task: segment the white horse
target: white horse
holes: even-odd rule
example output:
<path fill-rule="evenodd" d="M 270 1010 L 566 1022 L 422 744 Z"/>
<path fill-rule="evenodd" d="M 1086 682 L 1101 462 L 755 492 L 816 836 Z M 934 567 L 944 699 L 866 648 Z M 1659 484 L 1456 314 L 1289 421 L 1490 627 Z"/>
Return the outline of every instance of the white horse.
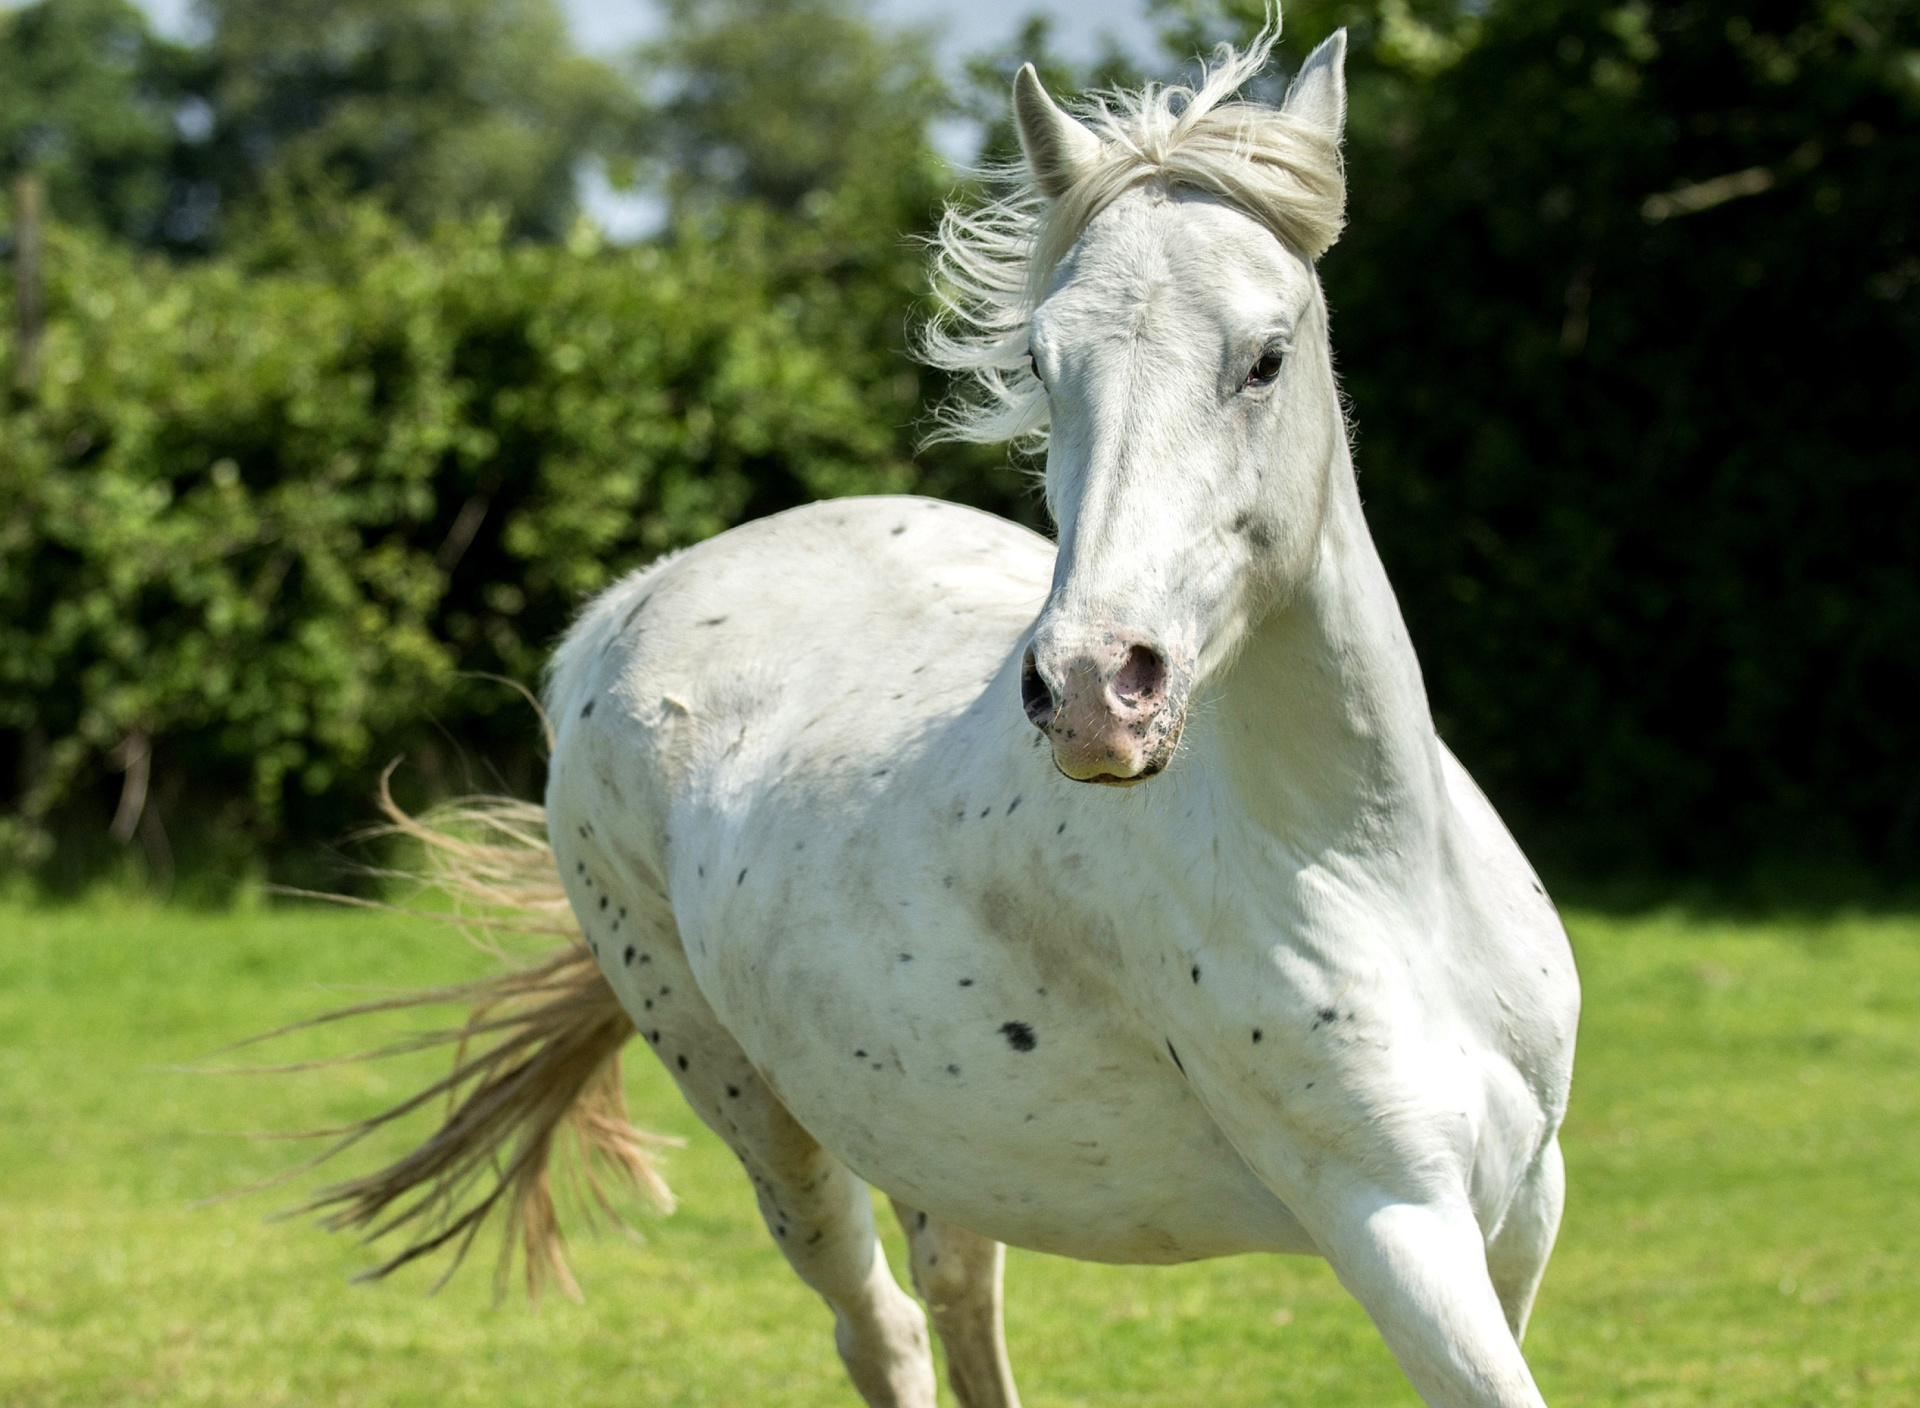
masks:
<path fill-rule="evenodd" d="M 937 252 L 950 312 L 926 339 L 930 357 L 973 376 L 981 393 L 949 414 L 951 434 L 1047 437 L 1046 488 L 1060 546 L 967 508 L 905 497 L 831 501 L 741 527 L 621 582 L 591 605 L 559 650 L 549 695 L 557 732 L 546 805 L 554 858 L 606 986 L 701 1116 L 740 1157 L 780 1250 L 832 1309 L 843 1362 L 868 1404 L 932 1408 L 936 1391 L 923 1312 L 894 1282 L 876 1238 L 868 1185 L 892 1196 L 962 1405 L 1016 1405 L 999 1318 L 1003 1242 L 1093 1261 L 1161 1263 L 1255 1251 L 1322 1255 L 1364 1306 L 1428 1404 L 1539 1405 L 1519 1344 L 1563 1206 L 1560 1150 L 1578 1005 L 1577 977 L 1556 911 L 1490 805 L 1435 734 L 1414 652 L 1362 516 L 1314 264 L 1340 228 L 1344 34 L 1313 52 L 1278 110 L 1230 99 L 1266 59 L 1270 38 L 1222 58 L 1197 91 L 1152 89 L 1070 117 L 1025 67 L 1013 89 L 1028 184 L 983 214 L 948 216 Z"/>

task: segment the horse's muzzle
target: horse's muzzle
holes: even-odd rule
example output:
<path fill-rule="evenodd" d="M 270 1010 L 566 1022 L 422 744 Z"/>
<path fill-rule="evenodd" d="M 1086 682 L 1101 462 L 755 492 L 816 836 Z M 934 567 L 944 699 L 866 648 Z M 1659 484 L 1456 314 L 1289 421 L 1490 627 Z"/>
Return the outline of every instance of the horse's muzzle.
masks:
<path fill-rule="evenodd" d="M 1049 739 L 1056 767 L 1071 780 L 1129 786 L 1161 772 L 1174 755 L 1184 718 L 1185 691 L 1162 650 L 1141 639 L 1109 631 L 1092 644 L 1066 650 L 1028 649 L 1022 676 L 1022 699 L 1028 718 Z"/>

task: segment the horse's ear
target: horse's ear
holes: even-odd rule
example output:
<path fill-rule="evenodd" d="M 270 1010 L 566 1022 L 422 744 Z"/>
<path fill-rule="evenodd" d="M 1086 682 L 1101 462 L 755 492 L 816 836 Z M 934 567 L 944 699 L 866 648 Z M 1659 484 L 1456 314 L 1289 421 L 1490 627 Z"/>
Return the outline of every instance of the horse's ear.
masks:
<path fill-rule="evenodd" d="M 1100 142 L 1093 132 L 1058 106 L 1047 93 L 1032 63 L 1021 67 L 1013 84 L 1013 103 L 1023 153 L 1035 183 L 1048 198 L 1061 197 L 1099 158 Z"/>
<path fill-rule="evenodd" d="M 1337 143 L 1343 136 L 1346 105 L 1344 66 L 1348 35 L 1344 27 L 1337 30 L 1311 52 L 1292 82 L 1283 105 L 1283 110 L 1317 128 Z"/>

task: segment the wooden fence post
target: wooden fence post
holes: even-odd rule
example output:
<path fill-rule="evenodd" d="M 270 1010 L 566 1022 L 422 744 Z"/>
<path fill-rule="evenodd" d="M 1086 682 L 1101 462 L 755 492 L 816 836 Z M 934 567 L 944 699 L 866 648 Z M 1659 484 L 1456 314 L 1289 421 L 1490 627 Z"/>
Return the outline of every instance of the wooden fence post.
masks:
<path fill-rule="evenodd" d="M 34 384 L 37 354 L 42 329 L 43 307 L 41 261 L 42 188 L 38 174 L 28 168 L 17 173 L 12 184 L 15 219 L 14 250 L 16 345 L 14 380 L 23 389 Z"/>

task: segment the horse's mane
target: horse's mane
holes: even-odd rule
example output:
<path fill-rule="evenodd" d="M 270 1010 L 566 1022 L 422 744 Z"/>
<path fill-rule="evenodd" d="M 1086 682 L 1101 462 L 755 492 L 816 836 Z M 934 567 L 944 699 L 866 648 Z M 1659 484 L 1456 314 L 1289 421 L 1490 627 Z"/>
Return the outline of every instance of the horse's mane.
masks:
<path fill-rule="evenodd" d="M 986 172 L 1000 193 L 982 206 L 949 204 L 931 241 L 935 313 L 919 333 L 918 352 L 928 364 L 960 374 L 962 388 L 938 410 L 930 439 L 1044 444 L 1048 423 L 1048 397 L 1028 363 L 1029 322 L 1055 269 L 1094 218 L 1129 189 L 1150 183 L 1208 193 L 1241 210 L 1311 260 L 1333 244 L 1343 225 L 1345 182 L 1338 140 L 1280 109 L 1230 98 L 1265 67 L 1279 31 L 1269 25 L 1242 51 L 1222 43 L 1195 88 L 1149 84 L 1138 92 L 1107 91 L 1076 107 L 1075 114 L 1102 142 L 1097 162 L 1057 199 L 1045 197 L 1022 162 Z"/>

